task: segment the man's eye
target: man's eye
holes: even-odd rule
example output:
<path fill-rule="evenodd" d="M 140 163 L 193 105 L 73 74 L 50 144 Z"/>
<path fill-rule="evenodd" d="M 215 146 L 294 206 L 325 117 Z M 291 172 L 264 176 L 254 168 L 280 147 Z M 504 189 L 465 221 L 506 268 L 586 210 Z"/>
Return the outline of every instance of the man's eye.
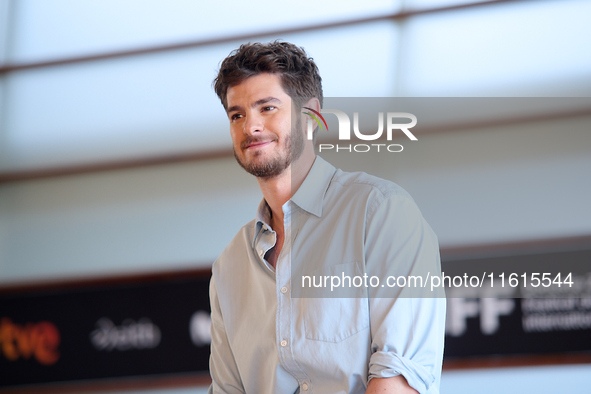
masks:
<path fill-rule="evenodd" d="M 276 108 L 277 107 L 271 106 L 265 106 L 267 107 L 263 107 L 263 111 L 270 111 Z"/>
<path fill-rule="evenodd" d="M 242 116 L 241 114 L 234 114 L 230 116 L 230 120 L 233 121 L 237 120 L 243 117 Z"/>

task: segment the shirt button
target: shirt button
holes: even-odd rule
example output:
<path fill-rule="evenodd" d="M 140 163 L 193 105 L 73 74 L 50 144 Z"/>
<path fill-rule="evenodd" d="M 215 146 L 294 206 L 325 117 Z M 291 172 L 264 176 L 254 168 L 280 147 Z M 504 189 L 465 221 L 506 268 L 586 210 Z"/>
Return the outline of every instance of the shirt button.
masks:
<path fill-rule="evenodd" d="M 302 389 L 305 391 L 309 390 L 307 389 L 309 388 L 307 383 L 303 383 L 302 385 Z"/>
<path fill-rule="evenodd" d="M 280 344 L 282 347 L 286 347 L 287 346 L 287 342 L 286 340 L 282 340 Z"/>
<path fill-rule="evenodd" d="M 281 293 L 283 293 L 283 294 L 287 293 L 288 290 L 287 287 L 282 287 L 281 289 Z"/>

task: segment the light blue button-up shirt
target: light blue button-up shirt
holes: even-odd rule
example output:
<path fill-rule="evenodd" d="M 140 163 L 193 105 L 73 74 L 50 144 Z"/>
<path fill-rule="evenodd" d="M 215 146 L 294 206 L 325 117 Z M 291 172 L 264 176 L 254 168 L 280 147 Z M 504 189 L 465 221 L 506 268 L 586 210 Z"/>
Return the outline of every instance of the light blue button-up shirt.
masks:
<path fill-rule="evenodd" d="M 445 314 L 445 298 L 423 297 L 404 288 L 383 286 L 388 276 L 435 275 L 440 273 L 439 250 L 436 236 L 423 218 L 411 197 L 396 184 L 362 173 L 349 173 L 338 170 L 318 156 L 309 173 L 295 195 L 283 206 L 285 239 L 275 269 L 264 260 L 265 253 L 275 245 L 277 235 L 270 226 L 270 210 L 265 201 L 261 202 L 256 218 L 242 228 L 213 265 L 210 291 L 212 314 L 210 372 L 213 380 L 209 393 L 364 393 L 370 378 L 403 375 L 411 386 L 421 393 L 438 393 L 442 362 Z M 349 277 L 360 279 L 352 285 L 335 288 L 337 276 L 344 284 Z M 365 283 L 356 286 L 365 274 Z M 374 278 L 370 285 L 366 278 Z"/>

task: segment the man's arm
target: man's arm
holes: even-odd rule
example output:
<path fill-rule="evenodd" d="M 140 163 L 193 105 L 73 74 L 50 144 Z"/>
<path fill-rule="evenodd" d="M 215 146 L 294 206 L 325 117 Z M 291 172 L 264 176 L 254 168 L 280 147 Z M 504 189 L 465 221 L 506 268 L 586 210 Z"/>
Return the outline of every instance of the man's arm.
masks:
<path fill-rule="evenodd" d="M 365 394 L 381 394 L 385 393 L 406 394 L 418 394 L 418 392 L 410 386 L 404 377 L 400 375 L 394 377 L 388 378 L 375 378 L 371 379 L 366 390 Z"/>
<path fill-rule="evenodd" d="M 378 276 L 383 285 L 390 277 L 407 279 L 407 287 L 387 286 L 370 289 L 369 309 L 372 340 L 372 354 L 370 358 L 368 393 L 374 392 L 403 393 L 414 391 L 396 391 L 393 385 L 406 384 L 406 388 L 421 393 L 438 393 L 442 362 L 445 319 L 445 298 L 436 298 L 424 289 L 408 280 L 410 276 L 426 278 L 427 274 L 439 276 L 440 268 L 437 238 L 420 213 L 413 200 L 405 192 L 384 198 L 373 212 L 369 212 L 366 236 L 366 268 L 368 276 Z"/>
<path fill-rule="evenodd" d="M 211 316 L 212 320 L 211 329 L 211 352 L 209 366 L 212 383 L 208 390 L 208 394 L 226 393 L 245 393 L 237 366 L 231 349 L 229 345 L 221 312 L 214 277 L 212 276 L 210 287 Z"/>

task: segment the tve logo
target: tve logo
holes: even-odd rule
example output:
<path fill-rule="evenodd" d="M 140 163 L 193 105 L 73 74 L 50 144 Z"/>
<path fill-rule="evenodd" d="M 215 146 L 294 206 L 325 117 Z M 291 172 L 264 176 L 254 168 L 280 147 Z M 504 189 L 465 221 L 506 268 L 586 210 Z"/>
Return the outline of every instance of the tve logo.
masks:
<path fill-rule="evenodd" d="M 353 131 L 354 135 L 358 140 L 367 141 L 375 141 L 382 137 L 385 128 L 387 141 L 391 141 L 396 131 L 400 131 L 412 141 L 418 141 L 416 137 L 409 129 L 413 128 L 417 123 L 417 117 L 411 113 L 401 112 L 388 112 L 385 117 L 383 112 L 378 112 L 378 130 L 374 133 L 368 134 L 364 134 L 360 131 L 359 122 L 359 113 L 354 111 L 353 118 Z M 323 131 L 322 122 L 328 131 L 328 127 L 326 121 L 322 114 L 332 114 L 336 115 L 339 126 L 339 141 L 350 141 L 352 137 L 351 134 L 351 122 L 349 117 L 345 112 L 335 109 L 323 109 L 319 112 L 307 107 L 303 108 L 311 112 L 303 112 L 310 117 L 307 123 L 307 136 L 308 140 L 313 140 L 314 120 Z M 358 152 L 363 153 L 373 151 L 402 152 L 403 146 L 399 144 L 362 143 L 345 145 L 339 144 L 335 145 L 331 144 L 319 144 L 319 152 L 330 150 L 338 151 Z M 398 122 L 403 119 L 411 120 L 408 122 Z M 386 126 L 384 129 L 384 120 L 385 119 Z"/>
<path fill-rule="evenodd" d="M 20 358 L 25 359 L 29 359 L 32 355 L 38 363 L 45 365 L 53 365 L 59 360 L 60 356 L 58 349 L 61 339 L 60 333 L 56 326 L 51 322 L 47 321 L 43 321 L 36 323 L 28 323 L 24 325 L 15 324 L 8 318 L 2 318 L 0 321 L 0 356 L 2 355 L 11 361 L 15 361 Z"/>

